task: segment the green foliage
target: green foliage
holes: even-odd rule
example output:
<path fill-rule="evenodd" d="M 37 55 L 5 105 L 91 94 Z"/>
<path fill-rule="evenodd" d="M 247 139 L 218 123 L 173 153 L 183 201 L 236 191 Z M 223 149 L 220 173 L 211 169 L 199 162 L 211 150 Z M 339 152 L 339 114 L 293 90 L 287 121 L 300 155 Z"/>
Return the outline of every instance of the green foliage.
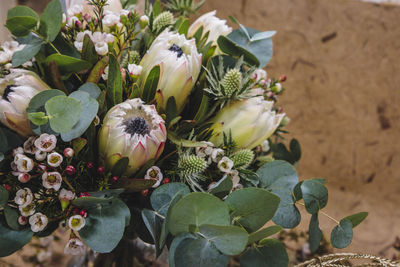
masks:
<path fill-rule="evenodd" d="M 248 239 L 248 243 L 249 245 L 259 241 L 266 238 L 279 232 L 283 229 L 282 227 L 277 225 L 273 225 L 266 228 L 263 228 L 257 231 L 250 234 Z"/>
<path fill-rule="evenodd" d="M 99 253 L 107 253 L 112 251 L 117 245 L 123 236 L 124 230 L 130 220 L 130 210 L 122 200 L 115 198 L 106 198 L 102 199 L 96 198 L 92 198 L 93 202 L 96 206 L 82 206 L 88 209 L 89 217 L 86 218 L 86 225 L 79 232 L 81 238 L 90 248 Z M 86 197 L 76 199 L 86 199 Z M 73 205 L 77 205 L 75 201 Z M 92 201 L 85 201 L 88 202 L 92 202 Z"/>
<path fill-rule="evenodd" d="M 307 180 L 302 182 L 301 187 L 302 196 L 304 200 L 306 209 L 310 214 L 314 214 L 318 212 L 318 211 L 326 206 L 328 199 L 328 191 L 324 185 L 317 180 Z"/>
<path fill-rule="evenodd" d="M 242 256 L 240 260 L 240 266 L 245 267 L 287 267 L 289 261 L 287 253 L 285 248 L 283 244 L 276 240 L 272 239 L 267 239 L 263 241 L 263 245 L 261 246 L 249 248 Z"/>
<path fill-rule="evenodd" d="M 65 133 L 71 130 L 74 125 L 78 122 L 81 115 L 82 107 L 80 101 L 74 98 L 65 96 L 55 96 L 46 102 L 45 107 L 46 112 L 49 117 L 49 122 L 51 127 L 55 132 L 60 133 Z"/>
<path fill-rule="evenodd" d="M 25 36 L 29 34 L 31 30 L 35 28 L 37 25 L 38 20 L 38 16 L 35 11 L 34 11 L 28 7 L 24 6 L 18 6 L 9 10 L 7 15 L 6 26 L 12 34 L 18 37 Z"/>
<path fill-rule="evenodd" d="M 279 205 L 280 198 L 277 196 L 264 189 L 258 188 L 245 188 L 233 192 L 229 194 L 225 201 L 231 210 L 231 217 L 236 224 L 242 226 L 250 233 L 256 231 L 272 219 Z"/>
<path fill-rule="evenodd" d="M 20 218 L 20 213 L 18 210 L 18 209 L 10 207 L 11 206 L 5 206 L 4 209 L 4 216 L 8 226 L 12 229 L 18 231 L 22 230 L 22 229 L 26 228 L 26 227 L 19 224 L 18 221 L 19 216 Z"/>
<path fill-rule="evenodd" d="M 44 112 L 31 112 L 33 113 L 28 113 L 28 119 L 34 124 L 38 126 L 40 126 L 46 124 L 48 122 L 48 118 Z"/>
<path fill-rule="evenodd" d="M 115 176 L 120 177 L 126 170 L 129 164 L 129 159 L 128 157 L 124 157 L 117 161 L 117 163 L 112 167 L 111 172 L 111 174 Z"/>
<path fill-rule="evenodd" d="M 272 220 L 277 224 L 285 228 L 293 228 L 299 224 L 301 219 L 300 213 L 295 205 L 295 201 L 293 197 L 292 192 L 298 181 L 298 176 L 296 170 L 288 162 L 277 160 L 264 165 L 257 171 L 260 181 L 260 187 L 264 188 L 279 196 L 281 200 L 279 207 Z"/>
<path fill-rule="evenodd" d="M 320 244 L 322 237 L 322 232 L 320 228 L 319 229 L 318 213 L 316 213 L 312 215 L 309 226 L 309 244 L 311 252 L 316 252 Z"/>
<path fill-rule="evenodd" d="M 226 175 L 222 178 L 216 183 L 211 186 L 208 191 L 209 193 L 214 195 L 222 199 L 230 193 L 233 187 L 233 183 L 231 178 L 227 175 Z"/>
<path fill-rule="evenodd" d="M 217 250 L 213 244 L 206 239 L 202 237 L 187 233 L 184 233 L 174 238 L 169 250 L 169 263 L 170 267 L 179 267 L 183 266 L 198 267 L 210 266 L 217 267 L 226 267 L 229 261 L 229 257 L 223 254 Z"/>
<path fill-rule="evenodd" d="M 48 56 L 45 61 L 48 65 L 50 62 L 54 61 L 58 67 L 62 75 L 66 76 L 68 74 L 75 73 L 79 72 L 83 70 L 89 69 L 92 65 L 90 62 L 73 57 L 65 55 L 55 54 L 51 54 L 53 55 Z"/>
<path fill-rule="evenodd" d="M 168 225 L 169 231 L 174 235 L 185 232 L 189 232 L 193 231 L 200 226 L 204 224 L 225 225 L 225 226 L 230 225 L 230 219 L 228 207 L 226 204 L 216 197 L 206 193 L 195 192 L 187 195 L 180 200 L 173 208 L 171 212 L 171 216 Z"/>
<path fill-rule="evenodd" d="M 17 67 L 25 63 L 29 60 L 33 58 L 39 52 L 41 48 L 44 43 L 45 42 L 41 39 L 32 35 L 31 39 L 30 39 L 29 43 L 27 43 L 23 49 L 14 53 L 12 59 L 12 63 L 13 67 Z"/>
<path fill-rule="evenodd" d="M 98 60 L 98 56 L 93 42 L 87 33 L 84 37 L 82 51 L 81 55 L 81 59 L 82 59 L 89 62 L 93 64 L 96 64 Z"/>
<path fill-rule="evenodd" d="M 153 239 L 156 249 L 156 253 L 158 256 L 161 252 L 160 237 L 162 229 L 163 223 L 163 219 L 155 212 L 151 210 L 146 209 L 142 209 L 142 216 L 143 220 Z"/>
<path fill-rule="evenodd" d="M 202 0 L 197 3 L 193 0 L 168 0 L 166 3 L 165 7 L 172 12 L 181 15 L 185 16 L 189 16 L 190 14 L 194 14 L 205 2 L 207 0 Z"/>
<path fill-rule="evenodd" d="M 114 56 L 110 55 L 109 60 L 109 74 L 107 82 L 107 93 L 106 91 L 107 102 L 109 106 L 113 106 L 118 104 L 122 102 L 122 84 L 120 67 L 118 61 Z"/>
<path fill-rule="evenodd" d="M 154 210 L 158 213 L 164 216 L 166 216 L 169 207 L 171 202 L 176 194 L 181 191 L 182 191 L 184 196 L 190 193 L 189 189 L 185 184 L 181 183 L 169 183 L 163 185 L 159 187 L 151 194 L 150 199 L 151 204 Z"/>
<path fill-rule="evenodd" d="M 160 66 L 158 65 L 154 66 L 147 76 L 146 81 L 144 85 L 141 98 L 147 103 L 154 99 L 154 98 L 157 88 L 160 76 Z"/>
<path fill-rule="evenodd" d="M 340 223 L 336 226 L 335 226 L 331 233 L 331 242 L 334 247 L 339 248 L 344 248 L 348 246 L 351 243 L 353 235 L 353 225 L 351 221 L 347 219 L 344 219 L 340 221 Z"/>
<path fill-rule="evenodd" d="M 368 212 L 360 212 L 343 218 L 349 220 L 352 224 L 352 226 L 353 228 L 357 226 L 368 216 Z"/>
<path fill-rule="evenodd" d="M 18 231 L 12 229 L 6 226 L 6 222 L 4 217 L 0 216 L 0 257 L 8 256 L 20 249 L 30 241 L 33 235 L 33 233 L 30 228 L 26 228 L 22 230 Z"/>
<path fill-rule="evenodd" d="M 184 17 L 180 17 L 175 23 L 174 28 L 179 32 L 177 33 L 187 35 L 189 27 L 189 19 Z"/>
<path fill-rule="evenodd" d="M 81 91 L 85 92 L 89 94 L 91 98 L 96 99 L 100 96 L 101 92 L 100 88 L 96 84 L 88 82 L 80 86 L 78 90 Z"/>
<path fill-rule="evenodd" d="M 8 201 L 9 196 L 9 192 L 5 189 L 4 188 L 3 186 L 0 186 L 0 208 L 4 208 Z"/>
<path fill-rule="evenodd" d="M 80 104 L 81 110 L 80 117 L 78 114 L 78 120 L 69 131 L 61 133 L 61 137 L 63 141 L 68 142 L 72 140 L 81 136 L 89 127 L 93 120 L 97 114 L 99 107 L 99 105 L 96 99 L 92 98 L 89 93 L 82 90 L 79 90 L 74 92 L 69 95 L 68 99 L 76 99 Z M 50 122 L 51 124 L 51 119 Z"/>
<path fill-rule="evenodd" d="M 40 20 L 39 33 L 43 36 L 50 42 L 54 41 L 54 40 L 57 36 L 61 28 L 62 24 L 62 12 L 63 14 L 61 2 L 60 0 L 52 0 L 46 7 L 41 15 Z"/>
<path fill-rule="evenodd" d="M 289 151 L 283 143 L 271 144 L 271 149 L 273 153 L 275 159 L 288 161 L 289 163 L 294 164 L 300 160 L 301 156 L 301 148 L 299 143 L 296 139 L 292 139 L 290 142 L 289 149 L 290 149 Z"/>

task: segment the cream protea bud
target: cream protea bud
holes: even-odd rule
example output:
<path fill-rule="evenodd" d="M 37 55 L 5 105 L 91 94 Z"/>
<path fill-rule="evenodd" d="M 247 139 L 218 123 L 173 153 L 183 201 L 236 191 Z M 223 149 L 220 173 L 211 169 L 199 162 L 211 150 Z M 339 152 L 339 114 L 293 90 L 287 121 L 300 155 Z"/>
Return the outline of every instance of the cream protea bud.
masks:
<path fill-rule="evenodd" d="M 182 35 L 165 30 L 156 38 L 147 52 L 140 64 L 143 68 L 138 81 L 141 96 L 143 93 L 144 87 L 147 77 L 152 69 L 159 64 L 160 68 L 160 75 L 155 98 L 157 102 L 157 110 L 165 110 L 168 99 L 172 96 L 175 97 L 178 112 L 182 111 L 189 95 L 199 75 L 201 67 L 201 54 L 198 53 L 194 39 L 188 40 Z"/>
<path fill-rule="evenodd" d="M 189 156 L 184 156 L 180 157 L 178 164 L 178 166 L 182 171 L 184 175 L 194 175 L 202 173 L 207 167 L 207 162 L 202 158 L 198 156 L 192 155 L 187 155 Z"/>
<path fill-rule="evenodd" d="M 161 154 L 163 150 L 167 135 L 164 121 L 158 114 L 154 105 L 144 105 L 140 98 L 128 100 L 111 108 L 104 119 L 102 127 L 99 133 L 99 147 L 100 161 L 110 170 L 118 160 L 124 157 L 129 157 L 129 164 L 127 169 L 125 175 L 132 175 L 147 162 L 152 159 L 157 159 Z"/>
<path fill-rule="evenodd" d="M 198 18 L 189 28 L 187 36 L 192 37 L 200 27 L 203 27 L 203 37 L 208 31 L 209 33 L 208 37 L 206 42 L 213 42 L 213 45 L 216 45 L 216 42 L 219 36 L 223 35 L 225 36 L 232 32 L 232 28 L 226 24 L 226 20 L 222 20 L 215 16 L 217 11 L 214 10 L 203 15 Z"/>
<path fill-rule="evenodd" d="M 248 149 L 244 149 L 236 152 L 231 156 L 232 161 L 233 159 L 234 165 L 235 167 L 239 167 L 246 168 L 251 164 L 254 159 L 254 153 L 252 150 Z"/>
<path fill-rule="evenodd" d="M 157 32 L 165 27 L 170 25 L 173 24 L 174 20 L 173 14 L 171 12 L 167 11 L 163 12 L 156 17 L 153 22 L 153 27 L 156 32 Z"/>
<path fill-rule="evenodd" d="M 9 128 L 17 132 L 21 135 L 26 136 L 33 135 L 27 115 L 26 110 L 30 101 L 34 96 L 42 91 L 49 89 L 48 85 L 41 81 L 37 75 L 33 72 L 21 69 L 12 69 L 10 74 L 1 79 L 0 80 L 0 122 Z"/>
<path fill-rule="evenodd" d="M 229 97 L 233 95 L 234 93 L 240 89 L 242 81 L 242 76 L 241 72 L 237 69 L 230 69 L 225 75 L 221 82 L 221 86 L 222 85 L 224 89 L 225 95 Z"/>
<path fill-rule="evenodd" d="M 223 144 L 223 140 L 224 132 L 228 137 L 230 133 L 233 140 L 238 148 L 246 148 L 251 149 L 261 144 L 265 140 L 272 135 L 279 125 L 285 114 L 276 114 L 276 112 L 272 110 L 274 102 L 265 100 L 262 96 L 255 97 L 236 101 L 229 104 L 222 108 L 211 121 L 214 123 L 210 128 L 213 134 L 209 141 L 213 143 L 217 146 Z"/>

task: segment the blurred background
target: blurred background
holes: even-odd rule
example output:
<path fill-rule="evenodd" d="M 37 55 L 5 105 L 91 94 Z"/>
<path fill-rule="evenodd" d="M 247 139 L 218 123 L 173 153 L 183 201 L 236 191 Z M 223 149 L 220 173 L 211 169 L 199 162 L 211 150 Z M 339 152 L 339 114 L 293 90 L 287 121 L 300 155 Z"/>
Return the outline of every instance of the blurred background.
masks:
<path fill-rule="evenodd" d="M 288 78 L 284 85 L 287 90 L 279 102 L 290 119 L 288 139 L 295 137 L 301 142 L 303 154 L 298 169 L 302 178 L 327 177 L 330 196 L 326 212 L 337 219 L 361 211 L 369 211 L 369 218 L 355 229 L 353 243 L 343 251 L 370 253 L 391 258 L 395 253 L 393 246 L 396 236 L 400 236 L 400 31 L 399 23 L 400 9 L 399 0 L 369 0 L 365 1 L 353 0 L 232 0 L 216 1 L 210 0 L 200 9 L 200 13 L 217 9 L 217 16 L 226 19 L 232 14 L 244 25 L 262 30 L 274 30 L 278 32 L 274 37 L 274 56 L 266 69 L 270 78 L 285 74 Z M 17 3 L 27 5 L 38 11 L 42 10 L 48 0 L 1 0 L 0 19 L 4 24 L 7 10 Z M 320 216 L 322 228 L 328 235 L 335 224 L 328 219 Z M 2 24 L 0 30 L 0 42 L 11 38 Z M 303 212 L 304 221 L 300 228 L 306 230 L 310 216 Z"/>

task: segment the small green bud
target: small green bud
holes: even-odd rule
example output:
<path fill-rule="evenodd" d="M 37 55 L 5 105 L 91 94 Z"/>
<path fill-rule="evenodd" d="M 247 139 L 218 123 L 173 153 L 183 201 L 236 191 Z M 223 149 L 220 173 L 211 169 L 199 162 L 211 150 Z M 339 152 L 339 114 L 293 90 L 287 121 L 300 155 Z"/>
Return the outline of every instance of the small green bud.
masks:
<path fill-rule="evenodd" d="M 164 11 L 166 12 L 163 12 L 156 17 L 153 22 L 153 29 L 154 27 L 155 31 L 159 31 L 160 30 L 166 26 L 173 24 L 173 22 L 174 18 L 172 13 L 168 11 Z"/>
<path fill-rule="evenodd" d="M 143 29 L 148 25 L 149 21 L 149 20 L 148 16 L 144 15 L 142 15 L 139 20 L 140 28 Z"/>
<path fill-rule="evenodd" d="M 202 158 L 194 155 L 189 155 L 191 156 L 183 156 L 179 159 L 178 166 L 183 171 L 184 175 L 193 175 L 202 173 L 205 169 L 206 169 L 207 165 L 206 161 Z"/>
<path fill-rule="evenodd" d="M 284 127 L 288 125 L 290 121 L 290 118 L 287 116 L 285 116 L 282 120 L 280 124 L 281 127 Z"/>
<path fill-rule="evenodd" d="M 223 87 L 225 91 L 225 95 L 229 97 L 233 95 L 233 93 L 239 90 L 242 82 L 242 76 L 241 72 L 237 69 L 230 69 L 225 75 L 221 82 L 221 84 Z"/>
<path fill-rule="evenodd" d="M 246 168 L 251 164 L 254 159 L 254 153 L 252 150 L 248 149 L 245 149 L 238 151 L 232 155 L 232 159 L 235 167 L 241 167 Z"/>

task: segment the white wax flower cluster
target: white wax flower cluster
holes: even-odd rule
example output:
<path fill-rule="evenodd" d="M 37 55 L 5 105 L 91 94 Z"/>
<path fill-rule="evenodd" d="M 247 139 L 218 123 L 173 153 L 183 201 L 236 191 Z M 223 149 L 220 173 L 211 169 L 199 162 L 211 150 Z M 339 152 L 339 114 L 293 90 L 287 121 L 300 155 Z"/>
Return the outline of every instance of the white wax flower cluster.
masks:
<path fill-rule="evenodd" d="M 109 50 L 108 44 L 112 44 L 115 40 L 114 35 L 110 34 L 111 33 L 96 32 L 92 33 L 92 32 L 87 30 L 83 32 L 79 32 L 76 37 L 76 39 L 74 43 L 75 48 L 79 51 L 82 51 L 84 38 L 86 34 L 87 35 L 89 36 L 95 46 L 95 51 L 96 49 L 97 54 L 103 56 L 107 54 Z"/>

